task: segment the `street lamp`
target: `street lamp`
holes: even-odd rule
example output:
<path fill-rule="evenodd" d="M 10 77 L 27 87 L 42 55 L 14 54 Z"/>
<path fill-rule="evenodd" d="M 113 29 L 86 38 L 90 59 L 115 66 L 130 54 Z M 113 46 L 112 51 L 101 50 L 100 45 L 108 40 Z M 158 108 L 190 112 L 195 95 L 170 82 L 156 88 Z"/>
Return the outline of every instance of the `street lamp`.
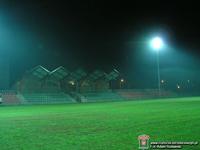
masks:
<path fill-rule="evenodd" d="M 163 47 L 164 44 L 163 43 L 162 39 L 159 37 L 154 37 L 150 42 L 150 44 L 154 51 L 155 50 L 157 53 L 157 73 L 158 83 L 158 87 L 159 97 L 161 95 L 161 91 L 160 80 L 160 73 L 159 58 L 159 52 Z"/>

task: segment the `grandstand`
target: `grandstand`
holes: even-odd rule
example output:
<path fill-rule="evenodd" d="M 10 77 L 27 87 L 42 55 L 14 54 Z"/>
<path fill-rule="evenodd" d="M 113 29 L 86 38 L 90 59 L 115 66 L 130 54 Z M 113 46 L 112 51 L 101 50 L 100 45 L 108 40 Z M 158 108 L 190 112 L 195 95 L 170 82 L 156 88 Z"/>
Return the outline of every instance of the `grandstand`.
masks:
<path fill-rule="evenodd" d="M 17 82 L 14 86 L 15 90 L 19 92 L 39 92 L 43 90 L 43 86 L 45 86 L 45 81 L 44 79 L 49 75 L 50 71 L 45 68 L 41 66 L 37 66 L 32 69 L 26 72 L 20 80 L 18 81 Z"/>
<path fill-rule="evenodd" d="M 83 83 L 85 84 L 82 84 L 81 91 L 79 92 L 90 92 L 105 91 L 109 89 L 109 82 L 105 80 L 105 72 L 104 72 L 101 70 L 96 70 L 90 74 Z M 83 86 L 87 85 L 88 87 L 87 89 Z"/>
<path fill-rule="evenodd" d="M 2 105 L 16 105 L 21 104 L 21 99 L 18 98 L 16 92 L 14 91 L 1 91 L 0 94 L 1 92 L 2 100 Z"/>
<path fill-rule="evenodd" d="M 142 99 L 162 97 L 168 97 L 175 96 L 175 94 L 169 91 L 162 90 L 160 96 L 157 89 L 120 89 L 116 90 L 112 83 L 114 81 L 118 82 L 120 73 L 115 69 L 114 69 L 108 74 L 101 70 L 95 70 L 91 73 L 87 73 L 82 69 L 78 69 L 72 72 L 61 66 L 57 68 L 52 71 L 50 71 L 42 66 L 37 66 L 32 69 L 26 72 L 22 79 L 16 82 L 14 86 L 14 91 L 8 92 L 2 92 L 2 97 L 3 105 L 12 104 L 47 104 L 66 103 L 95 102 L 112 101 L 127 100 Z"/>
<path fill-rule="evenodd" d="M 108 92 L 94 92 L 82 93 L 83 97 L 84 95 L 85 101 L 86 102 L 96 102 L 111 101 L 117 101 L 122 100 L 122 97 L 116 93 L 115 92 L 111 92 L 107 91 Z"/>
<path fill-rule="evenodd" d="M 163 97 L 170 97 L 177 96 L 174 92 L 170 91 L 161 90 L 161 94 L 160 95 L 157 89 L 122 89 L 119 90 L 115 90 L 115 92 L 119 94 L 124 100 L 127 100 L 142 99 L 156 98 Z"/>
<path fill-rule="evenodd" d="M 132 100 L 149 99 L 153 98 L 168 97 L 175 97 L 177 96 L 176 93 L 169 91 L 162 90 L 161 93 L 161 95 L 159 95 L 159 93 L 157 89 L 119 89 L 117 90 L 113 90 L 102 92 L 91 92 L 81 93 L 84 97 L 86 102 L 94 102 L 107 101 L 111 101 L 128 100 Z"/>
<path fill-rule="evenodd" d="M 75 70 L 77 71 L 71 72 L 72 73 L 68 76 L 67 80 L 68 78 L 68 83 L 74 87 L 74 91 L 76 92 L 80 92 L 80 91 L 82 87 L 80 86 L 82 86 L 82 82 L 84 82 L 87 75 L 87 74 L 84 70 L 79 68 L 80 69 Z M 70 91 L 71 90 L 67 91 L 70 92 Z"/>
<path fill-rule="evenodd" d="M 67 94 L 63 93 L 25 93 L 23 94 L 24 100 L 24 104 L 48 104 L 65 103 L 72 103 L 76 102 L 72 97 Z"/>
<path fill-rule="evenodd" d="M 122 97 L 115 92 L 114 93 L 111 89 L 110 91 L 110 83 L 112 80 L 116 80 L 119 75 L 119 72 L 116 70 L 111 71 L 109 74 L 107 74 L 104 72 L 100 70 L 96 70 L 91 74 L 89 75 L 87 79 L 88 83 L 91 85 L 89 90 L 83 90 L 79 93 L 84 97 L 84 102 L 94 102 L 111 101 L 115 101 L 122 100 Z"/>

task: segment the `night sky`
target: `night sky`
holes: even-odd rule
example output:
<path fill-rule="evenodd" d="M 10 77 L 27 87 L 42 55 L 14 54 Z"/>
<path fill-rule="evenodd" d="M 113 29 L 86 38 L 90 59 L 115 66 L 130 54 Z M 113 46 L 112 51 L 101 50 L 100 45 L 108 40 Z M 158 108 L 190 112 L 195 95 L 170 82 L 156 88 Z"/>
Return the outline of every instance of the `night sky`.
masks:
<path fill-rule="evenodd" d="M 54 1 L 24 1 L 8 0 L 6 1 L 1 1 L 0 10 L 0 42 L 1 46 L 0 50 L 2 56 L 9 57 L 12 79 L 20 77 L 26 70 L 38 65 L 42 65 L 50 70 L 62 65 L 72 71 L 80 67 L 89 72 L 95 69 L 102 69 L 108 72 L 115 68 L 121 72 L 123 77 L 134 85 L 141 85 L 142 81 L 148 84 L 147 77 L 152 81 L 156 80 L 156 54 L 149 48 L 148 43 L 151 37 L 157 35 L 162 36 L 167 46 L 160 54 L 161 78 L 173 78 L 177 79 L 184 78 L 193 78 L 197 76 L 200 68 L 200 64 L 198 58 L 200 58 L 200 11 L 195 3 L 189 1 L 180 3 L 165 1 L 156 2 L 150 1 L 137 2 L 133 1 L 114 1 L 92 0 L 86 0 L 82 1 L 78 0 Z"/>

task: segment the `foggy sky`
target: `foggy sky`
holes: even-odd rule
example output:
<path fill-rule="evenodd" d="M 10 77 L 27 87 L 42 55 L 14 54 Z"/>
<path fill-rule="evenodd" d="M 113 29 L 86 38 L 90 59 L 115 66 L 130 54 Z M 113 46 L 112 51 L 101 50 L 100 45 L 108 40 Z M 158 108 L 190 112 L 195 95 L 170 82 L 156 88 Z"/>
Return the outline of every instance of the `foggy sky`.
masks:
<path fill-rule="evenodd" d="M 200 46 L 199 28 L 200 22 L 199 16 L 200 11 L 196 8 L 194 3 L 181 4 L 176 2 L 170 3 L 161 2 L 157 3 L 150 2 L 140 3 L 125 1 L 95 1 L 91 0 L 81 1 L 52 2 L 44 1 L 40 2 L 30 1 L 21 2 L 12 0 L 1 2 L 0 9 L 0 35 L 1 55 L 9 58 L 11 70 L 14 74 L 14 78 L 22 75 L 24 71 L 38 65 L 42 65 L 51 70 L 58 66 L 62 65 L 71 70 L 82 67 L 89 72 L 94 69 L 102 69 L 108 72 L 114 68 L 118 69 L 127 78 L 132 79 L 140 77 L 144 79 L 147 74 L 149 78 L 155 78 L 155 54 L 147 45 L 148 38 L 158 33 L 163 37 L 168 46 L 161 55 L 161 71 L 172 70 L 168 72 L 173 72 L 174 68 L 178 68 L 182 70 L 195 71 L 199 72 L 199 63 L 198 59 L 200 56 L 199 50 Z"/>

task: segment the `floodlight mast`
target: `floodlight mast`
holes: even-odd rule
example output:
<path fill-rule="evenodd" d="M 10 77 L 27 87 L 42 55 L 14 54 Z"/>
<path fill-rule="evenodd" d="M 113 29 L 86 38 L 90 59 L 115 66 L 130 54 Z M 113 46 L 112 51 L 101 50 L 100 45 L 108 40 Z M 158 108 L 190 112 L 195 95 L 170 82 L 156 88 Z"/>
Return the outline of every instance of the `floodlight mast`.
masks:
<path fill-rule="evenodd" d="M 159 56 L 159 51 L 157 51 L 157 70 L 158 84 L 158 88 L 159 96 L 161 96 L 161 90 L 160 77 L 160 69 Z"/>
<path fill-rule="evenodd" d="M 155 51 L 156 49 L 157 57 L 157 71 L 158 85 L 158 91 L 160 97 L 161 95 L 161 91 L 160 76 L 160 67 L 159 56 L 159 52 L 162 48 L 163 46 L 163 42 L 161 38 L 160 37 L 156 37 L 154 38 L 153 38 L 150 44 L 151 44 L 151 46 Z"/>

